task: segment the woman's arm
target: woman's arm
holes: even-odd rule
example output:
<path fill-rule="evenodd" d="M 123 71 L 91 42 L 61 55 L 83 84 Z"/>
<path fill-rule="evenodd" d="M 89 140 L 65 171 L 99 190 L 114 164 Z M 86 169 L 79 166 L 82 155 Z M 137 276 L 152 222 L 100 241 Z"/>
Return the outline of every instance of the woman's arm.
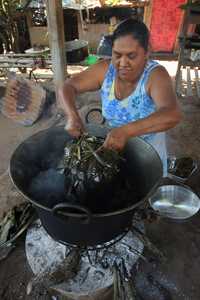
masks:
<path fill-rule="evenodd" d="M 105 147 L 110 148 L 114 148 L 120 151 L 124 147 L 128 139 L 131 137 L 139 136 L 145 134 L 158 132 L 167 130 L 173 127 L 180 122 L 181 118 L 181 114 L 172 85 L 171 79 L 166 70 L 162 67 L 159 67 L 152 71 L 149 80 L 147 84 L 147 92 L 151 97 L 156 105 L 157 110 L 149 116 L 145 118 L 128 124 L 118 128 L 113 129 L 109 134 L 104 144 Z"/>
<path fill-rule="evenodd" d="M 77 137 L 83 132 L 84 128 L 76 107 L 76 97 L 77 95 L 85 92 L 98 90 L 101 86 L 104 79 L 105 74 L 108 68 L 109 61 L 105 60 L 98 63 L 90 67 L 86 70 L 71 78 L 67 80 L 59 91 L 59 99 L 62 107 L 64 111 L 67 116 L 67 121 L 66 130 L 72 135 Z"/>

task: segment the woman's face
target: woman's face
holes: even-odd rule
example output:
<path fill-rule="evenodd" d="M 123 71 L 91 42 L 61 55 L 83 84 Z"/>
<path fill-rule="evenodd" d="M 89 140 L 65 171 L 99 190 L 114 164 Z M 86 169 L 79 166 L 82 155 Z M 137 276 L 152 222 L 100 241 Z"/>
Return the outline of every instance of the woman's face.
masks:
<path fill-rule="evenodd" d="M 112 50 L 112 62 L 115 67 L 120 78 L 120 79 L 128 81 L 137 81 L 144 69 L 147 58 L 147 54 L 148 54 L 144 49 L 139 43 L 139 42 L 130 35 L 128 35 L 117 38 L 114 42 Z"/>

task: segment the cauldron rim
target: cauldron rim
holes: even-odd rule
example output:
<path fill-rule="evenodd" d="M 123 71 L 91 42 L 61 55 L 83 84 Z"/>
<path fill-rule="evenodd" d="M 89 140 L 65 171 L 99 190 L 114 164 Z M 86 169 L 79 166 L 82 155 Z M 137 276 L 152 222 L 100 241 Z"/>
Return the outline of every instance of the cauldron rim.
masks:
<path fill-rule="evenodd" d="M 113 211 L 115 212 L 101 213 L 91 213 L 92 217 L 97 218 L 107 217 L 112 216 L 118 215 L 132 210 L 135 208 L 136 208 L 142 204 L 146 201 L 146 195 L 145 197 L 136 203 L 135 203 L 132 205 L 119 210 Z M 17 190 L 24 198 L 30 202 L 35 206 L 39 208 L 43 209 L 49 212 L 52 212 L 52 209 L 37 202 L 36 200 L 32 199 L 18 188 L 18 187 L 13 180 L 11 173 L 10 167 L 10 163 L 9 165 L 9 175 L 11 179 L 12 183 Z M 85 216 L 84 214 L 78 213 L 72 213 L 70 214 L 72 217 L 79 218 Z M 69 217 L 69 212 L 68 215 Z"/>
<path fill-rule="evenodd" d="M 29 142 L 27 141 L 40 133 L 41 133 L 53 128 L 46 128 L 35 133 L 27 138 L 18 145 L 13 152 L 11 158 L 9 162 L 9 175 L 13 184 L 16 188 L 19 193 L 27 200 L 37 207 L 45 210 L 52 213 L 52 209 L 37 202 L 39 201 L 32 199 L 18 187 L 16 183 L 14 182 L 11 170 L 11 165 L 14 155 L 23 144 L 25 142 Z M 157 182 L 151 189 L 149 193 L 143 197 L 142 198 L 142 199 L 132 205 L 112 212 L 104 213 L 94 213 L 90 212 L 93 218 L 98 218 L 114 216 L 129 212 L 134 209 L 138 207 L 142 204 L 145 203 L 148 198 L 150 193 L 154 190 L 155 186 L 157 186 Z M 153 149 L 155 154 L 162 165 L 161 159 L 160 159 L 159 155 L 152 145 L 142 139 L 142 138 L 138 137 L 134 137 L 129 140 L 134 139 L 139 140 L 143 143 L 148 145 L 151 149 Z M 90 128 L 94 127 L 103 129 L 107 132 L 108 132 L 110 128 L 100 125 L 91 125 L 89 124 L 85 126 L 89 128 Z M 71 213 L 70 215 L 75 218 L 79 219 L 86 215 L 79 213 Z M 62 126 L 57 126 L 53 129 L 64 129 L 64 127 Z M 69 217 L 69 212 L 68 215 Z"/>

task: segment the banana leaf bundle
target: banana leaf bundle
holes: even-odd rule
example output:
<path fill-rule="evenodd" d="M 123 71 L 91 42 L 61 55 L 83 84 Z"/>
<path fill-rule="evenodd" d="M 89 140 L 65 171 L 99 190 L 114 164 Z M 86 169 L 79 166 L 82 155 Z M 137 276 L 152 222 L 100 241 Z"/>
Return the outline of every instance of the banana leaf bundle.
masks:
<path fill-rule="evenodd" d="M 16 206 L 9 210 L 2 220 L 0 222 L 0 261 L 6 258 L 10 252 L 11 252 L 14 247 L 14 243 L 17 239 L 28 227 L 33 221 L 35 218 L 34 210 L 31 204 L 27 203 L 22 203 L 18 206 Z"/>
<path fill-rule="evenodd" d="M 120 179 L 120 172 L 123 159 L 119 154 L 119 153 L 113 150 L 106 149 L 102 147 L 104 139 L 97 137 L 84 134 L 78 140 L 74 140 L 66 145 L 64 152 L 64 173 L 66 177 L 66 189 L 69 200 L 78 204 L 85 205 L 91 209 L 97 209 L 96 203 L 106 197 L 112 197 L 113 191 L 113 184 L 117 183 Z"/>

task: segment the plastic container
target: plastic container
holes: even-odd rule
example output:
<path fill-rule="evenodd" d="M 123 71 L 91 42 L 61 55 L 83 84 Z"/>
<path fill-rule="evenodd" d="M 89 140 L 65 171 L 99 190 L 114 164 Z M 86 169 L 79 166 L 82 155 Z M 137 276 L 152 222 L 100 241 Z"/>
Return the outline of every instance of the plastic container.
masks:
<path fill-rule="evenodd" d="M 87 56 L 84 62 L 85 64 L 86 65 L 92 65 L 98 62 L 99 58 L 99 57 L 95 55 L 89 54 L 88 58 Z"/>
<path fill-rule="evenodd" d="M 111 57 L 112 55 L 112 36 L 110 35 L 106 35 L 102 37 L 98 46 L 97 50 L 97 54 L 102 57 Z"/>

